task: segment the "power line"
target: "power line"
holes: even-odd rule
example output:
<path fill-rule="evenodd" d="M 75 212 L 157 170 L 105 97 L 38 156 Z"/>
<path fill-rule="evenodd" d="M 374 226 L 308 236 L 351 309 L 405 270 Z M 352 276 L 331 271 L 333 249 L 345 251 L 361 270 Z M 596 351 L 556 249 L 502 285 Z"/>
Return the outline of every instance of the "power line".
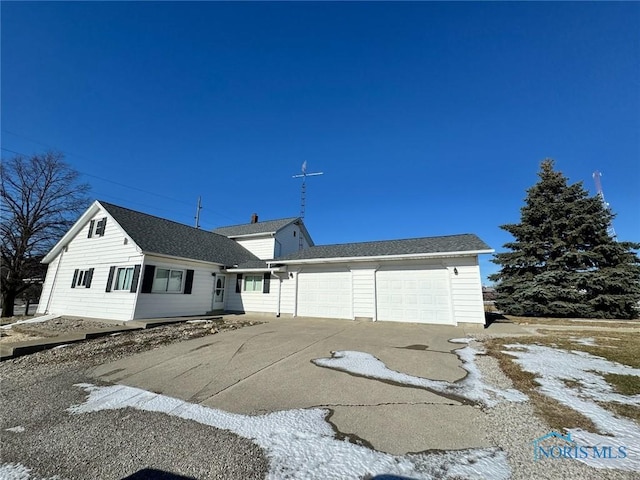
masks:
<path fill-rule="evenodd" d="M 91 174 L 79 170 L 75 170 L 82 175 L 93 178 L 126 188 L 168 200 L 185 205 L 191 206 L 193 204 L 154 192 L 149 191 L 133 186 L 111 180 L 106 178 Z M 54 147 L 50 145 L 32 138 L 3 129 L 1 131 L 30 141 L 38 144 L 50 149 L 58 150 Z M 203 210 L 208 211 L 214 214 L 237 223 L 237 219 L 228 216 L 223 213 L 203 207 L 202 208 Z M 63 153 L 67 156 L 72 156 L 89 161 L 91 161 L 89 158 L 63 150 L 59 150 Z M 2 146 L 2 150 L 18 155 L 28 157 L 29 155 L 6 148 Z"/>

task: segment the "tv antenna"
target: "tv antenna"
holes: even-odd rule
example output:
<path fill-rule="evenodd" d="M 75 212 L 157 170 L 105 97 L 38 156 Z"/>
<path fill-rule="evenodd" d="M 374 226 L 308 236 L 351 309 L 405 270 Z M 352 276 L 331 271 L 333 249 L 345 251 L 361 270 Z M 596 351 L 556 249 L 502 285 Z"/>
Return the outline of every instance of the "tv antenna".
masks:
<path fill-rule="evenodd" d="M 316 176 L 323 175 L 323 172 L 319 172 L 307 173 L 307 163 L 305 160 L 302 166 L 302 173 L 294 176 L 291 178 L 302 178 L 301 195 L 300 218 L 304 219 L 305 212 L 306 194 L 306 178 L 309 176 Z"/>
<path fill-rule="evenodd" d="M 610 212 L 610 205 L 605 199 L 601 183 L 601 179 L 602 173 L 596 170 L 592 175 L 596 186 L 596 190 L 599 197 L 605 209 Z M 617 236 L 612 223 L 610 223 L 607 230 L 609 235 L 611 236 L 613 240 L 617 240 Z"/>
<path fill-rule="evenodd" d="M 305 215 L 306 193 L 306 178 L 309 176 L 316 176 L 323 175 L 323 172 L 319 172 L 307 173 L 307 161 L 305 160 L 302 165 L 301 169 L 302 173 L 294 176 L 291 178 L 302 178 L 301 191 L 300 217 L 303 221 Z M 299 250 L 303 250 L 303 240 L 301 234 L 299 234 Z"/>

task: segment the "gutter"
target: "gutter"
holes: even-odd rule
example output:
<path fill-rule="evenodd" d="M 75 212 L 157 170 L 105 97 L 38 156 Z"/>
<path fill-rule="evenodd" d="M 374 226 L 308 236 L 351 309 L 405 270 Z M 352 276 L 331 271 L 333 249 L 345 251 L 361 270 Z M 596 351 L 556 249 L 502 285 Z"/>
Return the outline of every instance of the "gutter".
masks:
<path fill-rule="evenodd" d="M 446 252 L 430 253 L 410 254 L 388 255 L 369 256 L 347 257 L 333 257 L 323 258 L 319 257 L 306 259 L 297 259 L 268 262 L 269 265 L 273 265 L 282 264 L 286 265 L 324 263 L 331 263 L 364 262 L 372 261 L 399 260 L 431 259 L 436 258 L 449 258 L 475 256 L 481 254 L 490 254 L 496 251 L 492 249 L 487 250 L 468 251 L 458 252 Z"/>

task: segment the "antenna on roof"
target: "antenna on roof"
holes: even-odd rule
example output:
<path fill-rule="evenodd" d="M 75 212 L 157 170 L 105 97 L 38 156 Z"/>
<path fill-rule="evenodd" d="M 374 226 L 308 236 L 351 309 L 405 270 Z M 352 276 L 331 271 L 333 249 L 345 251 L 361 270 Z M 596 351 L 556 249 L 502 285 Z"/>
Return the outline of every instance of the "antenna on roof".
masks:
<path fill-rule="evenodd" d="M 198 200 L 196 213 L 195 220 L 195 228 L 199 229 L 200 227 L 199 221 L 200 215 L 200 210 L 202 209 L 201 202 L 201 198 L 199 195 Z"/>
<path fill-rule="evenodd" d="M 319 172 L 307 173 L 307 161 L 305 160 L 302 165 L 301 169 L 302 173 L 294 176 L 291 178 L 302 178 L 301 193 L 300 216 L 301 219 L 304 219 L 305 212 L 306 194 L 306 178 L 309 176 L 316 176 L 323 175 L 323 172 Z M 299 249 L 302 250 L 303 246 L 302 235 L 299 235 Z"/>

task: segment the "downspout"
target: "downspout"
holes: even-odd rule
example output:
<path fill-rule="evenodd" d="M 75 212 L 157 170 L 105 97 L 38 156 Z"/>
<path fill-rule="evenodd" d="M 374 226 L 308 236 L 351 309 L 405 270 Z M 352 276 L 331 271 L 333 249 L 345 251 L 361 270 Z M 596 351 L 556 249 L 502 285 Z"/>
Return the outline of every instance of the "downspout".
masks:
<path fill-rule="evenodd" d="M 47 304 L 44 313 L 47 314 L 49 313 L 49 309 L 56 283 L 59 269 L 63 259 L 63 256 L 68 246 L 65 246 L 62 250 L 60 256 L 54 275 L 51 288 L 49 294 L 49 296 L 47 300 Z"/>
<path fill-rule="evenodd" d="M 379 267 L 376 267 L 373 272 L 373 282 L 374 298 L 373 321 L 376 322 L 377 320 L 377 271 Z"/>
<path fill-rule="evenodd" d="M 276 272 L 272 272 L 270 273 L 278 279 L 278 289 L 277 304 L 276 317 L 280 317 L 281 303 L 281 295 L 282 279 Z"/>

